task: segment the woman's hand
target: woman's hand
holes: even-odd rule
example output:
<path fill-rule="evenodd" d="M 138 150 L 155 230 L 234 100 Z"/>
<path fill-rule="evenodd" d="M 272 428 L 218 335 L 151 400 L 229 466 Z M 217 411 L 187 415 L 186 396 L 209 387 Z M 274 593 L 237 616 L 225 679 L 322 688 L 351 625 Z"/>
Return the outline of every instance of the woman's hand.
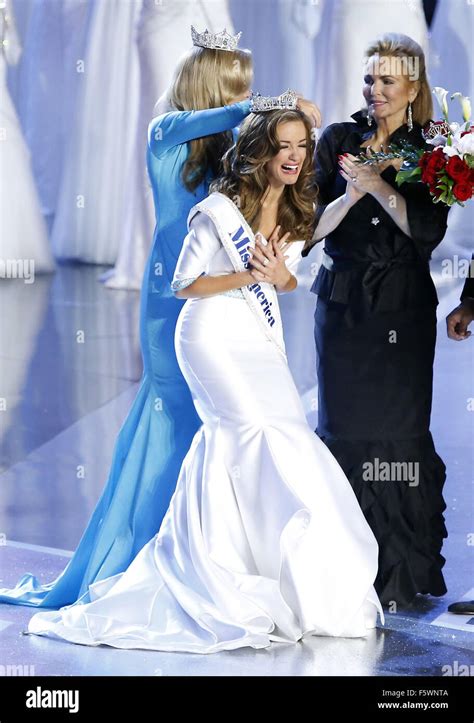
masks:
<path fill-rule="evenodd" d="M 383 181 L 380 176 L 382 170 L 378 164 L 374 165 L 363 165 L 357 162 L 357 156 L 348 153 L 338 156 L 338 160 L 342 177 L 347 181 L 347 193 L 356 198 L 360 198 L 366 193 L 374 193 L 379 191 Z"/>
<path fill-rule="evenodd" d="M 321 112 L 318 106 L 310 101 L 304 98 L 301 94 L 297 92 L 298 99 L 297 102 L 297 108 L 308 117 L 313 127 L 321 128 L 322 123 L 322 117 Z"/>
<path fill-rule="evenodd" d="M 249 270 L 252 277 L 256 281 L 269 283 L 279 288 L 285 287 L 292 276 L 291 272 L 287 269 L 285 260 L 289 257 L 282 253 L 288 245 L 286 241 L 290 234 L 288 231 L 280 240 L 279 233 L 282 226 L 277 226 L 270 237 L 266 246 L 261 241 L 258 233 L 256 236 L 256 244 L 255 249 L 249 248 L 248 250 L 251 255 L 251 264 L 252 268 Z"/>
<path fill-rule="evenodd" d="M 350 207 L 349 193 L 354 193 L 353 185 L 360 192 L 371 194 L 402 231 L 411 238 L 412 234 L 408 220 L 406 199 L 379 175 L 382 171 L 381 164 L 365 165 L 357 163 L 357 156 L 346 153 L 339 157 L 340 172 L 347 182 L 345 198 L 347 207 Z"/>
<path fill-rule="evenodd" d="M 395 158 L 379 163 L 378 166 L 379 170 L 380 168 L 380 172 L 383 172 L 387 167 L 392 166 L 394 167 L 397 172 L 400 170 L 403 164 L 404 160 L 403 158 Z"/>

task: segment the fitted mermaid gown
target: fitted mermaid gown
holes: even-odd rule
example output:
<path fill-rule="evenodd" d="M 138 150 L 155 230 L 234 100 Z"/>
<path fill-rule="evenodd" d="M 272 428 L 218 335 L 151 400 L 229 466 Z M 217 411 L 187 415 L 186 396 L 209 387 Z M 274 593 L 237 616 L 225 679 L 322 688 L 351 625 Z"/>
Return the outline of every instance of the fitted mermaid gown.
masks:
<path fill-rule="evenodd" d="M 373 586 L 377 570 L 377 544 L 348 481 L 333 456 L 306 423 L 305 413 L 283 352 L 267 336 L 239 290 L 187 301 L 179 315 L 175 338 L 177 357 L 202 423 L 183 462 L 175 492 L 158 534 L 150 540 L 125 572 L 92 585 L 88 601 L 61 610 L 36 613 L 29 623 L 29 632 L 81 644 L 184 652 L 211 653 L 243 647 L 263 648 L 274 642 L 292 643 L 310 635 L 357 637 L 368 635 L 381 608 Z M 176 268 L 174 287 L 178 289 L 204 273 L 219 275 L 234 271 L 211 220 L 199 213 L 193 219 Z M 289 268 L 298 258 L 304 242 L 294 242 L 289 249 Z"/>

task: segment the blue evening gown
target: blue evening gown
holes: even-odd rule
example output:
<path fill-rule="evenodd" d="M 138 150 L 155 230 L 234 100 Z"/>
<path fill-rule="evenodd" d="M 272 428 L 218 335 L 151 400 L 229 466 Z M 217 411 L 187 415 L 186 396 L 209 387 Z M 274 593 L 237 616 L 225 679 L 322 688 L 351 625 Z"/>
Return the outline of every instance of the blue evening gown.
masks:
<path fill-rule="evenodd" d="M 41 607 L 59 607 L 73 603 L 87 591 L 90 584 L 125 571 L 140 550 L 158 531 L 175 488 L 182 462 L 201 423 L 194 407 L 189 389 L 178 365 L 174 347 L 174 335 L 177 318 L 185 301 L 174 297 L 170 286 L 183 241 L 187 233 L 187 216 L 193 206 L 207 196 L 209 183 L 213 180 L 210 172 L 192 194 L 185 188 L 181 179 L 181 171 L 188 153 L 188 142 L 196 138 L 234 129 L 250 111 L 250 100 L 245 100 L 228 106 L 200 111 L 176 111 L 157 116 L 149 126 L 147 164 L 154 195 L 156 222 L 152 248 L 144 274 L 141 295 L 140 333 L 144 372 L 136 398 L 117 438 L 107 483 L 76 550 L 66 568 L 56 580 L 43 585 L 30 573 L 24 575 L 14 589 L 0 589 L 0 602 Z"/>

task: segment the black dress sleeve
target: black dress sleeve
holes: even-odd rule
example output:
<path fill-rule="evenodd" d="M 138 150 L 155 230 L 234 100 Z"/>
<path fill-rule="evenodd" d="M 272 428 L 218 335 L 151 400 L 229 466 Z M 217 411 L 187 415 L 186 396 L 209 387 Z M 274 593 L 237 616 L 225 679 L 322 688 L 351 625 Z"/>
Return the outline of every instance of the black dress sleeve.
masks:
<path fill-rule="evenodd" d="M 342 124 L 335 123 L 328 126 L 323 132 L 317 144 L 315 155 L 315 178 L 318 189 L 318 193 L 317 204 L 315 214 L 315 223 L 314 228 L 316 228 L 322 215 L 328 204 L 334 200 L 332 193 L 333 187 L 338 166 L 337 161 L 337 156 L 341 139 L 341 129 L 343 130 Z M 303 257 L 307 256 L 313 246 L 317 243 L 312 240 L 302 252 Z"/>
<path fill-rule="evenodd" d="M 467 277 L 460 297 L 461 301 L 467 298 L 474 298 L 474 254 L 473 252 L 470 267 L 470 272 L 468 277 Z"/>
<path fill-rule="evenodd" d="M 328 204 L 332 202 L 332 193 L 337 167 L 338 128 L 341 124 L 332 124 L 326 128 L 318 142 L 315 157 L 315 176 L 318 189 L 318 203 L 316 213 L 316 226 Z"/>
<path fill-rule="evenodd" d="M 449 207 L 441 202 L 434 203 L 427 185 L 421 182 L 404 183 L 397 189 L 406 200 L 407 218 L 411 237 L 422 260 L 429 260 L 433 251 L 443 239 L 446 232 Z"/>

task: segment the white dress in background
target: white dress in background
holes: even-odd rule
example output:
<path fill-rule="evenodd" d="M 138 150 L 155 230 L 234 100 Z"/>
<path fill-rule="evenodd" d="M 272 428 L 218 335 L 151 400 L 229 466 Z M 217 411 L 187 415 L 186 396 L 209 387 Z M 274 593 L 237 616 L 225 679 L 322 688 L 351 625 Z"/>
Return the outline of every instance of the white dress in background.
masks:
<path fill-rule="evenodd" d="M 21 13 L 23 38 L 23 56 L 13 79 L 13 95 L 31 154 L 33 170 L 44 217 L 50 229 L 56 212 L 64 165 L 71 155 L 71 133 L 79 90 L 82 84 L 83 74 L 77 71 L 77 64 L 83 59 L 92 8 L 90 0 L 62 0 L 58 3 L 47 0 L 15 0 L 14 6 Z"/>
<path fill-rule="evenodd" d="M 283 351 L 262 329 L 262 323 L 239 290 L 227 293 L 186 301 L 178 319 L 175 338 L 178 360 L 202 423 L 183 462 L 175 492 L 158 534 L 145 545 L 125 572 L 90 585 L 88 602 L 34 615 L 29 624 L 29 633 L 60 638 L 85 645 L 208 653 L 244 647 L 263 648 L 274 642 L 292 643 L 311 635 L 365 637 L 374 626 L 381 605 L 372 585 L 377 571 L 378 547 L 349 483 L 334 457 L 306 422 L 303 408 Z M 217 276 L 234 270 L 214 226 L 208 216 L 198 213 L 193 219 L 176 267 L 173 285 L 184 286 L 204 272 Z M 304 243 L 295 241 L 286 252 L 289 269 L 297 261 Z M 254 247 L 253 234 L 245 232 Z"/>
<path fill-rule="evenodd" d="M 0 278 L 8 274 L 3 265 L 4 261 L 27 261 L 29 273 L 33 271 L 33 261 L 35 273 L 50 272 L 54 271 L 55 267 L 44 219 L 42 215 L 31 166 L 31 155 L 23 137 L 21 126 L 7 86 L 7 69 L 8 65 L 17 63 L 21 54 L 21 49 L 16 31 L 11 1 L 7 0 L 5 9 L 0 11 L 0 40 L 4 41 L 0 48 L 0 259 L 2 263 Z M 5 6 L 5 0 L 0 3 Z"/>
<path fill-rule="evenodd" d="M 418 42 L 426 53 L 428 41 L 427 29 L 422 0 L 320 0 L 322 11 L 320 31 L 316 40 L 316 52 L 315 61 L 316 71 L 315 90 L 316 100 L 322 112 L 324 127 L 332 123 L 350 121 L 350 116 L 358 110 L 366 106 L 362 93 L 364 53 L 367 46 L 380 35 L 389 32 L 403 33 Z"/>
<path fill-rule="evenodd" d="M 303 258 L 300 256 L 292 271 L 298 282 L 297 288 L 291 293 L 281 295 L 279 300 L 288 364 L 295 384 L 302 402 L 308 424 L 312 429 L 316 429 L 318 418 L 318 393 L 316 351 L 313 332 L 314 324 L 314 316 L 317 298 L 315 294 L 309 292 L 319 266 L 317 261 L 322 250 L 322 244 L 318 244 L 318 248 L 314 249 L 311 254 Z"/>
<path fill-rule="evenodd" d="M 430 35 L 430 55 L 429 74 L 432 87 L 440 86 L 448 90 L 451 94 L 457 91 L 470 98 L 474 109 L 474 79 L 473 54 L 474 22 L 474 5 L 466 0 L 438 0 Z M 449 213 L 447 233 L 443 241 L 434 252 L 433 258 L 443 259 L 448 254 L 456 254 L 469 259 L 473 248 L 474 230 L 474 204 L 468 201 L 464 207 L 455 204 Z M 452 121 L 463 122 L 459 102 L 448 100 L 449 116 Z M 434 119 L 442 119 L 441 111 L 435 100 L 434 107 Z"/>
<path fill-rule="evenodd" d="M 308 0 L 267 0 L 263 3 L 252 0 L 230 0 L 230 8 L 236 29 L 242 32 L 241 45 L 252 50 L 254 61 L 255 89 L 265 95 L 277 95 L 289 87 L 318 103 L 318 91 L 315 80 L 315 39 L 319 31 L 321 16 L 321 3 Z M 264 32 L 262 28 L 268 28 L 270 32 Z"/>
<path fill-rule="evenodd" d="M 200 32 L 207 28 L 214 33 L 225 28 L 230 32 L 234 32 L 232 22 L 227 7 L 227 0 L 176 0 L 172 3 L 158 3 L 154 0 L 142 0 L 136 34 L 140 79 L 139 107 L 135 135 L 135 145 L 128 176 L 130 181 L 123 209 L 124 214 L 123 229 L 118 248 L 118 256 L 114 269 L 105 273 L 101 278 L 108 288 L 140 289 L 146 261 L 149 252 L 156 221 L 152 193 L 146 168 L 147 128 L 152 118 L 169 109 L 165 106 L 156 108 L 157 101 L 170 86 L 174 71 L 181 56 L 192 47 L 190 26 L 194 25 Z"/>
<path fill-rule="evenodd" d="M 66 137 L 66 154 L 51 242 L 57 258 L 74 259 L 97 264 L 110 264 L 115 263 L 124 230 L 124 211 L 131 184 L 130 174 L 131 162 L 135 149 L 135 133 L 139 94 L 138 61 L 135 40 L 135 32 L 140 6 L 138 0 L 90 0 L 91 5 L 86 47 L 84 54 L 84 72 L 81 78 L 74 118 Z M 75 66 L 70 69 L 71 74 L 77 72 Z"/>

